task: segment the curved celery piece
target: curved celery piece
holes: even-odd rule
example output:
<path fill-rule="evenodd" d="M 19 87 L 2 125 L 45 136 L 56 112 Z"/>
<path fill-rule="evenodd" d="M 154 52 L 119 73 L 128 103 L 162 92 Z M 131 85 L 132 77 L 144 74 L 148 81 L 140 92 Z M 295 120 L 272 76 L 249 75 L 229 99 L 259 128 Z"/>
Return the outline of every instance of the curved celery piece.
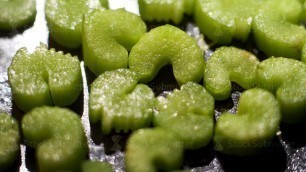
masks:
<path fill-rule="evenodd" d="M 214 100 L 212 96 L 206 91 L 204 87 L 200 85 L 195 83 L 189 82 L 189 83 L 182 85 L 180 90 L 174 90 L 174 92 L 167 95 L 167 97 L 157 97 L 157 112 L 155 115 L 154 122 L 155 126 L 165 128 L 170 132 L 174 133 L 177 137 L 183 144 L 186 149 L 195 149 L 206 146 L 211 140 L 213 136 L 214 122 Z"/>
<path fill-rule="evenodd" d="M 210 39 L 215 42 L 221 44 L 228 44 L 234 39 L 242 41 L 246 41 L 249 36 L 251 30 L 252 20 L 261 2 L 257 0 L 230 0 L 232 1 L 224 0 L 195 0 L 195 7 L 194 18 L 196 23 L 200 28 L 203 33 Z"/>
<path fill-rule="evenodd" d="M 259 13 L 254 19 L 253 26 L 252 25 L 254 39 L 258 48 L 263 51 L 266 55 L 271 56 L 278 56 L 297 59 L 300 59 L 301 55 L 301 51 L 305 41 L 306 41 L 306 32 L 304 28 L 299 26 L 298 25 L 301 13 L 301 5 L 299 0 L 269 0 L 271 1 L 266 1 L 263 4 Z"/>
<path fill-rule="evenodd" d="M 0 171 L 4 170 L 8 168 L 13 165 L 14 162 L 18 155 L 19 151 L 19 139 L 20 141 L 19 129 L 17 121 L 11 116 L 9 114 L 0 112 L 0 136 L 1 140 L 0 145 Z"/>
<path fill-rule="evenodd" d="M 125 159 L 126 167 L 126 172 L 157 172 L 159 168 L 167 171 L 175 170 L 180 168 L 182 162 L 183 154 L 183 148 L 180 141 L 170 132 L 166 130 L 159 128 L 153 129 L 141 129 L 133 133 L 131 137 L 128 139 L 127 144 Z"/>
<path fill-rule="evenodd" d="M 155 1 L 149 0 L 138 0 L 139 8 L 141 16 L 144 20 L 149 21 L 156 21 L 160 22 L 162 21 L 167 22 L 171 21 L 177 24 L 181 22 L 185 13 L 189 14 L 190 16 L 193 12 L 194 0 L 153 0 Z"/>
<path fill-rule="evenodd" d="M 256 86 L 256 68 L 260 61 L 252 54 L 244 50 L 239 49 L 234 47 L 221 47 L 216 50 L 208 61 L 206 67 L 204 75 L 204 84 L 207 91 L 213 95 L 216 100 L 224 100 L 230 97 L 231 92 L 232 88 L 231 86 L 231 82 L 235 82 L 242 86 L 243 88 L 248 89 Z"/>
<path fill-rule="evenodd" d="M 35 107 L 54 104 L 58 106 L 67 106 L 73 103 L 78 97 L 82 90 L 82 80 L 80 67 L 78 57 L 73 57 L 69 54 L 64 55 L 63 52 L 57 52 L 53 49 L 47 50 L 47 46 L 42 44 L 38 47 L 37 47 L 34 53 L 29 54 L 25 48 L 23 48 L 18 51 L 13 59 L 12 63 L 8 70 L 9 82 L 11 86 L 14 100 L 19 108 L 24 111 L 28 111 Z"/>
<path fill-rule="evenodd" d="M 81 168 L 81 162 L 85 159 L 88 149 L 85 135 L 81 120 L 78 115 L 71 111 L 67 109 L 55 107 L 50 107 L 44 106 L 42 107 L 36 108 L 26 114 L 25 115 L 22 120 L 22 129 L 25 139 L 25 143 L 30 146 L 36 149 L 36 157 L 38 164 L 39 171 L 49 172 L 58 171 L 79 171 Z"/>
<path fill-rule="evenodd" d="M 223 153 L 231 155 L 244 156 L 257 154 L 261 152 L 265 145 L 264 143 L 271 141 L 276 135 L 279 125 L 281 116 L 278 103 L 274 96 L 269 92 L 265 90 L 257 88 L 253 88 L 242 93 L 236 115 L 225 113 L 221 115 L 216 124 L 214 137 L 215 149 Z"/>
<path fill-rule="evenodd" d="M 89 100 L 90 116 L 90 120 L 94 123 L 101 119 L 102 126 L 102 130 L 103 134 L 109 134 L 113 128 L 118 132 L 122 131 L 127 132 L 130 130 L 134 131 L 141 128 L 149 126 L 152 120 L 153 116 L 153 112 L 155 97 L 153 91 L 147 86 L 142 84 L 138 84 L 137 74 L 127 69 L 119 69 L 114 71 L 108 71 L 100 75 L 93 83 L 91 87 L 91 91 Z"/>
<path fill-rule="evenodd" d="M 97 10 L 93 12 L 86 16 L 84 21 L 83 28 L 83 54 L 85 63 L 89 68 L 92 72 L 98 75 L 106 71 L 129 67 L 128 66 L 128 51 L 137 43 L 141 36 L 145 34 L 146 30 L 146 26 L 140 17 L 125 10 L 122 9 L 118 10 L 109 10 L 101 11 Z"/>
<path fill-rule="evenodd" d="M 34 20 L 36 16 L 36 0 L 2 0 L 4 1 L 0 1 L 0 29 L 3 30 L 7 30 L 16 29 L 24 26 L 34 21 Z"/>
<path fill-rule="evenodd" d="M 306 65 L 306 44 L 305 44 L 302 49 L 301 61 L 305 63 Z"/>
<path fill-rule="evenodd" d="M 266 89 L 274 93 L 276 93 L 276 97 L 280 105 L 282 114 L 282 121 L 289 123 L 298 123 L 306 120 L 306 93 L 305 89 L 306 83 L 306 65 L 299 61 L 291 59 L 283 58 L 270 58 L 258 64 L 257 73 L 257 77 L 258 87 Z"/>
<path fill-rule="evenodd" d="M 139 41 L 132 49 L 130 53 L 129 60 L 129 65 L 130 69 L 138 73 L 139 75 L 140 82 L 148 82 L 152 80 L 163 66 L 167 64 L 173 64 L 173 72 L 176 79 L 179 84 L 183 84 L 189 81 L 199 82 L 203 75 L 205 64 L 204 58 L 202 57 L 202 53 L 197 44 L 195 40 L 189 36 L 183 31 L 173 26 L 169 25 L 164 25 L 151 30 L 151 31 L 142 37 Z"/>
<path fill-rule="evenodd" d="M 95 1 L 91 0 L 47 0 L 45 6 L 45 11 L 47 23 L 50 31 L 50 35 L 53 40 L 63 47 L 72 48 L 72 49 L 77 48 L 81 46 L 82 38 L 82 29 L 83 15 L 88 13 L 95 9 L 102 9 L 101 5 L 98 0 Z"/>
<path fill-rule="evenodd" d="M 195 0 L 186 0 L 184 1 L 185 3 L 184 2 L 185 9 L 185 13 L 189 15 L 192 15 L 194 12 Z"/>
<path fill-rule="evenodd" d="M 114 172 L 112 165 L 108 163 L 96 161 L 86 161 L 82 163 L 82 172 Z"/>

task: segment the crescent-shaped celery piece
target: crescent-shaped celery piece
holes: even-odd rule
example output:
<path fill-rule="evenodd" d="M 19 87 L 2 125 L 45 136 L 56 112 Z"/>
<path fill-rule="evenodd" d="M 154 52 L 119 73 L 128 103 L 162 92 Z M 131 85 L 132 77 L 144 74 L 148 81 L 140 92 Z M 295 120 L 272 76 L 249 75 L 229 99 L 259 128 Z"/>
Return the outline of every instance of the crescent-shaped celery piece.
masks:
<path fill-rule="evenodd" d="M 204 83 L 205 87 L 209 93 L 211 93 L 216 100 L 224 100 L 230 97 L 231 91 L 232 89 L 231 82 L 235 82 L 244 88 L 248 89 L 256 86 L 256 70 L 258 63 L 259 65 L 259 60 L 255 56 L 249 52 L 233 47 L 221 47 L 216 50 L 208 61 L 206 67 L 204 75 Z"/>
<path fill-rule="evenodd" d="M 138 84 L 138 79 L 137 74 L 127 69 L 120 69 L 113 71 L 108 71 L 102 74 L 94 81 L 92 85 L 89 99 L 90 117 L 90 121 L 94 123 L 101 119 L 102 126 L 102 130 L 103 134 L 109 134 L 113 128 L 118 132 L 122 131 L 127 132 L 130 130 L 134 131 L 140 128 L 146 127 L 150 125 L 153 117 L 153 110 L 154 106 L 155 98 L 153 91 L 147 86 L 142 84 Z"/>
<path fill-rule="evenodd" d="M 0 112 L 0 140 L 1 138 L 0 145 L 0 171 L 4 170 L 12 166 L 18 155 L 19 151 L 19 139 L 20 141 L 19 129 L 17 121 L 11 116 L 9 114 Z"/>
<path fill-rule="evenodd" d="M 69 54 L 64 55 L 63 52 L 57 52 L 53 49 L 47 50 L 47 46 L 42 44 L 30 55 L 25 48 L 20 49 L 16 54 L 8 70 L 9 83 L 12 89 L 13 99 L 19 108 L 24 111 L 28 111 L 35 107 L 46 105 L 68 106 L 72 104 L 78 97 L 82 90 L 82 80 L 80 66 L 78 58 Z"/>
<path fill-rule="evenodd" d="M 97 10 L 85 16 L 83 27 L 83 54 L 85 63 L 91 71 L 97 75 L 107 71 L 128 67 L 128 51 L 137 43 L 141 36 L 146 33 L 146 26 L 140 17 L 136 15 L 121 9 L 118 10 L 107 10 L 103 11 Z"/>
<path fill-rule="evenodd" d="M 4 0 L 0 1 L 0 29 L 3 30 L 8 30 L 20 28 L 34 21 L 34 20 L 36 16 L 36 0 Z"/>
<path fill-rule="evenodd" d="M 277 56 L 297 59 L 301 59 L 301 51 L 303 46 L 306 39 L 306 32 L 304 28 L 298 25 L 300 21 L 300 18 L 302 10 L 299 0 L 270 0 L 264 2 L 261 7 L 259 14 L 254 18 L 253 27 L 252 25 L 254 39 L 258 48 L 262 51 L 268 56 Z"/>
<path fill-rule="evenodd" d="M 27 145 L 36 149 L 36 158 L 39 170 L 40 171 L 48 172 L 61 171 L 80 171 L 81 168 L 81 164 L 85 158 L 88 151 L 87 143 L 83 127 L 79 116 L 73 112 L 67 109 L 56 107 L 50 107 L 45 106 L 36 108 L 25 114 L 22 120 L 22 131 Z"/>
<path fill-rule="evenodd" d="M 194 12 L 195 0 L 185 0 L 184 3 L 185 9 L 185 13 L 188 15 L 192 15 Z"/>
<path fill-rule="evenodd" d="M 306 120 L 306 66 L 304 63 L 297 60 L 284 58 L 274 58 L 272 57 L 262 62 L 258 65 L 257 72 L 257 77 L 258 87 L 266 89 L 276 94 L 276 97 L 279 103 L 281 108 L 282 118 L 283 121 L 289 123 L 298 123 L 302 122 Z"/>
<path fill-rule="evenodd" d="M 50 35 L 53 40 L 60 45 L 64 47 L 73 49 L 81 46 L 82 38 L 82 29 L 83 15 L 89 13 L 95 9 L 103 9 L 103 8 L 98 0 L 47 0 L 45 6 L 45 11 L 47 23 L 50 31 Z"/>
<path fill-rule="evenodd" d="M 225 154 L 233 155 L 242 156 L 252 155 L 260 153 L 264 147 L 264 143 L 271 141 L 275 137 L 279 127 L 280 121 L 281 116 L 278 103 L 273 94 L 265 90 L 256 88 L 243 92 L 240 98 L 236 116 L 232 114 L 227 113 L 223 113 L 217 121 L 215 129 L 214 141 L 216 150 L 221 152 Z"/>
<path fill-rule="evenodd" d="M 194 0 L 153 0 L 155 1 L 149 0 L 138 0 L 139 8 L 140 13 L 142 18 L 146 21 L 168 22 L 171 21 L 177 24 L 181 22 L 184 16 L 184 12 L 190 15 L 193 13 Z"/>
<path fill-rule="evenodd" d="M 166 130 L 159 128 L 153 129 L 141 129 L 133 133 L 131 137 L 127 141 L 126 153 L 125 157 L 126 169 L 127 172 L 156 172 L 160 169 L 167 171 L 175 170 L 181 167 L 183 156 L 183 148 L 180 141 L 170 132 Z"/>
<path fill-rule="evenodd" d="M 203 54 L 199 47 L 194 39 L 187 35 L 187 33 L 173 26 L 169 25 L 164 25 L 151 30 L 151 31 L 142 37 L 139 41 L 132 49 L 130 53 L 129 60 L 129 65 L 130 69 L 138 73 L 140 81 L 145 83 L 150 81 L 154 79 L 159 70 L 166 64 L 172 64 L 173 68 L 173 72 L 177 82 L 181 85 L 190 81 L 198 82 L 202 79 L 205 65 L 204 59 L 202 55 Z"/>
<path fill-rule="evenodd" d="M 180 90 L 175 90 L 171 93 L 164 97 L 161 96 L 157 98 L 157 103 L 155 116 L 154 121 L 154 125 L 158 127 L 162 127 L 170 132 L 174 133 L 177 137 L 183 144 L 186 149 L 197 149 L 206 146 L 211 140 L 213 136 L 214 124 L 214 100 L 212 96 L 206 91 L 204 87 L 200 85 L 195 83 L 189 82 L 189 83 L 182 85 Z"/>
<path fill-rule="evenodd" d="M 195 0 L 195 7 L 194 18 L 196 23 L 200 28 L 204 35 L 216 43 L 223 44 L 228 44 L 234 39 L 242 41 L 246 41 L 250 34 L 253 17 L 255 15 L 261 1 L 255 0 Z"/>
<path fill-rule="evenodd" d="M 111 164 L 105 162 L 93 161 L 86 161 L 82 163 L 82 172 L 114 172 L 113 168 Z"/>

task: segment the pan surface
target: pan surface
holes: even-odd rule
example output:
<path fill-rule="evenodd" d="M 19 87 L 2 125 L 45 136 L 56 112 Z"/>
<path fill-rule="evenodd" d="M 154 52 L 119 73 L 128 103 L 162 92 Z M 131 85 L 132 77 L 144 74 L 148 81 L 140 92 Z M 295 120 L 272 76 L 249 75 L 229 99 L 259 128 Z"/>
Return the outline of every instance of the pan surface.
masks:
<path fill-rule="evenodd" d="M 263 154 L 257 156 L 238 158 L 240 157 L 226 156 L 213 151 L 214 146 L 211 144 L 206 147 L 199 150 L 190 151 L 186 151 L 182 169 L 190 170 L 194 172 L 209 171 L 213 172 L 218 171 L 306 171 L 306 124 L 291 126 L 282 124 L 276 138 L 271 142 L 267 142 L 267 151 Z M 82 54 L 81 49 L 77 50 L 69 50 L 61 47 L 54 42 L 49 37 L 49 31 L 46 24 L 44 12 L 44 6 L 45 0 L 37 0 L 37 14 L 35 22 L 21 29 L 14 29 L 8 32 L 0 32 L 0 112 L 8 112 L 16 118 L 20 123 L 23 113 L 16 106 L 13 102 L 10 87 L 8 83 L 7 69 L 11 62 L 12 58 L 18 49 L 25 46 L 31 52 L 42 42 L 52 48 L 76 55 L 82 60 Z M 77 102 L 68 107 L 80 115 L 88 138 L 88 142 L 90 151 L 87 159 L 109 162 L 114 165 L 115 171 L 119 172 L 124 171 L 124 155 L 125 143 L 130 134 L 118 134 L 114 133 L 109 136 L 102 136 L 99 125 L 93 125 L 89 123 L 88 116 L 88 104 L 89 86 L 96 77 L 85 67 L 83 62 L 81 62 L 84 89 Z M 156 95 L 163 94 L 164 91 L 170 91 L 179 87 L 176 83 L 170 66 L 166 66 L 161 70 L 156 78 L 148 84 L 154 91 Z M 21 140 L 21 150 L 19 159 L 9 171 L 37 171 L 35 159 L 35 151 L 27 146 Z M 205 51 L 205 58 L 208 58 L 217 46 L 208 49 L 198 28 L 193 22 L 191 17 L 186 16 L 183 22 L 178 27 L 184 30 L 190 35 L 199 41 L 199 46 Z M 222 102 L 216 102 L 216 118 L 224 111 L 235 112 L 237 107 L 242 89 L 234 84 L 234 90 L 230 99 Z M 124 7 L 129 11 L 139 14 L 138 9 L 137 0 L 109 0 L 111 10 Z M 256 48 L 251 40 L 244 44 L 233 43 L 233 45 L 251 52 L 264 59 L 264 57 Z M 147 23 L 149 29 L 163 24 L 161 23 Z"/>

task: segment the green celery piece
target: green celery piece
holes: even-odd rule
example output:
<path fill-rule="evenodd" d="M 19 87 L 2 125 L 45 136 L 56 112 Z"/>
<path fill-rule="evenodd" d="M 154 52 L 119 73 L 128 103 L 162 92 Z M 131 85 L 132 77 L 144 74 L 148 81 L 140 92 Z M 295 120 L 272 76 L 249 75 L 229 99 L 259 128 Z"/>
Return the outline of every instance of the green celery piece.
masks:
<path fill-rule="evenodd" d="M 210 39 L 215 42 L 221 44 L 228 44 L 234 39 L 242 41 L 246 41 L 250 34 L 253 17 L 256 13 L 261 1 L 255 0 L 195 0 L 195 7 L 194 18 L 196 23 L 200 28 L 203 33 Z"/>
<path fill-rule="evenodd" d="M 157 98 L 157 105 L 156 107 L 157 111 L 155 114 L 154 125 L 166 129 L 170 132 L 174 133 L 177 137 L 183 144 L 186 149 L 197 149 L 206 146 L 211 140 L 213 136 L 214 124 L 214 100 L 212 96 L 206 91 L 204 87 L 200 85 L 195 83 L 190 82 L 181 86 L 181 90 L 174 90 L 172 94 L 168 94 L 166 98 L 161 96 Z"/>
<path fill-rule="evenodd" d="M 35 51 L 33 54 L 29 54 L 25 48 L 23 48 L 18 51 L 13 59 L 12 63 L 8 70 L 9 82 L 11 86 L 14 100 L 19 108 L 24 111 L 28 111 L 35 107 L 54 104 L 60 106 L 67 106 L 73 103 L 78 97 L 82 90 L 82 79 L 79 61 L 77 57 L 73 57 L 69 54 L 65 55 L 61 52 L 57 52 L 53 49 L 47 50 L 46 45 L 41 44 Z"/>
<path fill-rule="evenodd" d="M 58 171 L 79 171 L 81 168 L 81 163 L 85 158 L 88 151 L 87 143 L 83 127 L 81 121 L 80 117 L 76 114 L 68 109 L 61 108 L 57 107 L 53 107 L 41 106 L 43 107 L 36 108 L 26 114 L 25 115 L 22 120 L 22 129 L 25 140 L 25 142 L 27 145 L 36 149 L 36 157 L 38 164 L 39 171 L 49 172 Z"/>
<path fill-rule="evenodd" d="M 127 132 L 130 130 L 134 131 L 141 128 L 149 126 L 152 120 L 153 116 L 153 110 L 154 106 L 155 98 L 153 91 L 147 86 L 142 84 L 138 84 L 137 74 L 127 69 L 119 69 L 114 71 L 108 71 L 100 75 L 92 84 L 91 89 L 89 101 L 90 115 L 90 120 L 94 123 L 101 119 L 102 126 L 102 130 L 103 134 L 109 134 L 113 128 L 118 132 L 122 131 Z"/>
<path fill-rule="evenodd" d="M 227 113 L 223 113 L 217 121 L 215 129 L 214 141 L 215 145 L 215 149 L 225 154 L 233 155 L 242 156 L 252 155 L 260 153 L 266 143 L 272 140 L 276 135 L 280 122 L 281 114 L 280 116 L 279 105 L 277 101 L 273 95 L 269 92 L 259 88 L 256 88 L 245 91 L 241 96 L 236 116 L 232 114 Z"/>
<path fill-rule="evenodd" d="M 150 22 L 154 21 L 161 22 L 167 22 L 171 21 L 175 23 L 175 24 L 179 24 L 182 20 L 184 16 L 184 12 L 185 13 L 189 15 L 193 14 L 194 6 L 194 0 L 153 0 L 155 1 L 149 0 L 138 0 L 139 8 L 141 16 L 145 21 L 150 21 Z"/>
<path fill-rule="evenodd" d="M 164 25 L 151 30 L 151 31 L 142 37 L 139 41 L 132 49 L 130 53 L 129 60 L 129 65 L 130 69 L 138 73 L 139 75 L 140 82 L 148 82 L 154 79 L 154 78 L 158 72 L 164 65 L 169 64 L 173 64 L 173 72 L 176 79 L 179 84 L 183 84 L 189 81 L 199 82 L 202 79 L 204 70 L 205 64 L 204 58 L 202 56 L 202 52 L 198 46 L 195 40 L 189 36 L 183 31 L 173 26 L 169 25 Z"/>
<path fill-rule="evenodd" d="M 185 0 L 153 0 L 155 1 L 149 0 L 138 0 L 139 8 L 140 13 L 142 18 L 146 21 L 155 21 L 159 22 L 163 21 L 165 22 L 169 22 L 170 20 L 177 24 L 181 22 L 183 18 L 184 12 L 184 10 Z"/>
<path fill-rule="evenodd" d="M 252 54 L 244 50 L 239 49 L 234 47 L 221 47 L 216 50 L 208 61 L 206 67 L 204 75 L 204 84 L 207 91 L 213 95 L 216 100 L 224 100 L 230 97 L 231 92 L 232 88 L 231 86 L 231 82 L 235 82 L 242 86 L 243 88 L 247 89 L 255 87 L 256 83 L 256 68 L 260 61 Z"/>
<path fill-rule="evenodd" d="M 306 120 L 306 91 L 305 87 L 306 83 L 306 65 L 299 61 L 293 59 L 281 58 L 282 57 L 276 58 L 272 57 L 262 62 L 258 65 L 257 72 L 257 76 L 258 87 L 266 89 L 276 94 L 276 98 L 280 104 L 282 116 L 282 121 L 289 123 L 297 123 L 302 122 Z"/>
<path fill-rule="evenodd" d="M 146 26 L 140 17 L 136 15 L 121 9 L 117 10 L 110 10 L 100 11 L 98 10 L 94 11 L 85 17 L 83 28 L 83 54 L 85 63 L 94 74 L 98 75 L 106 71 L 129 67 L 128 66 L 128 51 L 137 43 L 141 36 L 146 33 Z"/>
<path fill-rule="evenodd" d="M 263 3 L 261 9 L 258 14 L 254 19 L 253 26 L 252 25 L 254 39 L 258 48 L 262 51 L 269 56 L 278 56 L 297 59 L 300 59 L 301 55 L 301 51 L 303 46 L 306 39 L 306 32 L 304 28 L 298 25 L 302 10 L 299 0 L 270 0 Z"/>
<path fill-rule="evenodd" d="M 82 172 L 112 172 L 114 171 L 112 165 L 108 163 L 96 161 L 86 161 L 82 163 Z"/>
<path fill-rule="evenodd" d="M 195 0 L 184 0 L 185 4 L 184 3 L 185 7 L 185 13 L 188 15 L 192 15 L 194 12 Z"/>
<path fill-rule="evenodd" d="M 301 61 L 305 63 L 306 65 L 306 45 L 305 43 L 302 49 Z"/>
<path fill-rule="evenodd" d="M 19 151 L 19 139 L 20 141 L 19 129 L 17 121 L 11 116 L 9 114 L 0 112 L 0 139 L 1 137 L 0 146 L 0 171 L 4 170 L 12 166 L 18 155 Z"/>
<path fill-rule="evenodd" d="M 156 172 L 160 169 L 167 171 L 179 169 L 182 163 L 183 153 L 183 148 L 180 141 L 170 132 L 166 130 L 159 128 L 154 129 L 141 129 L 133 133 L 131 137 L 128 139 L 127 144 L 125 159 L 126 167 L 126 172 Z"/>
<path fill-rule="evenodd" d="M 51 38 L 60 45 L 64 47 L 71 48 L 77 48 L 81 46 L 82 38 L 82 29 L 83 15 L 88 13 L 95 9 L 101 9 L 103 8 L 98 0 L 47 0 L 45 6 L 45 11 L 47 23 L 50 31 Z M 101 1 L 103 4 L 102 0 Z"/>
<path fill-rule="evenodd" d="M 34 20 L 36 16 L 36 0 L 4 0 L 0 1 L 0 29 L 3 30 L 8 30 L 20 28 L 34 21 Z"/>

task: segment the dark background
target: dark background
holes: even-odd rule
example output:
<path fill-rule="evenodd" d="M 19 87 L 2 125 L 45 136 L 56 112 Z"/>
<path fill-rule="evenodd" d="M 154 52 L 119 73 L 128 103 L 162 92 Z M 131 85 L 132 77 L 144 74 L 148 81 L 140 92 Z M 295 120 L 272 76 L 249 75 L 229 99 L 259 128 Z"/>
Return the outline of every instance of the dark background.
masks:
<path fill-rule="evenodd" d="M 269 142 L 265 152 L 259 155 L 250 157 L 242 157 L 226 156 L 214 151 L 213 150 L 213 143 L 199 150 L 190 151 L 186 151 L 184 162 L 182 169 L 189 169 L 193 171 L 209 171 L 213 172 L 218 171 L 306 171 L 306 144 L 305 133 L 306 129 L 305 124 L 290 126 L 282 124 L 279 132 L 276 138 L 271 142 Z M 22 47 L 27 47 L 29 51 L 34 51 L 35 47 L 41 42 L 46 44 L 51 48 L 76 55 L 82 60 L 82 53 L 81 49 L 71 50 L 61 47 L 49 39 L 49 33 L 44 16 L 44 4 L 45 0 L 37 0 L 37 16 L 35 22 L 20 29 L 14 29 L 8 32 L 0 31 L 0 111 L 9 112 L 20 122 L 23 114 L 14 104 L 12 100 L 10 88 L 7 79 L 7 69 L 10 64 L 12 58 L 17 50 Z M 117 171 L 124 171 L 124 152 L 126 140 L 130 134 L 118 134 L 114 133 L 109 136 L 102 136 L 99 124 L 89 125 L 88 118 L 88 106 L 87 102 L 88 98 L 88 88 L 95 78 L 95 77 L 87 68 L 81 67 L 87 73 L 83 75 L 84 85 L 84 91 L 76 103 L 69 107 L 81 116 L 89 141 L 90 152 L 88 159 L 104 161 L 110 162 Z M 156 78 L 148 84 L 154 91 L 156 95 L 160 95 L 165 91 L 170 91 L 178 87 L 173 75 L 171 66 L 166 66 L 161 70 Z M 9 171 L 37 171 L 35 159 L 35 150 L 25 146 L 22 140 L 21 149 L 21 155 L 19 159 Z M 216 102 L 216 118 L 224 111 L 235 112 L 242 89 L 234 83 L 232 98 L 228 100 L 220 102 Z M 178 27 L 189 32 L 187 33 L 202 41 L 197 27 L 193 23 L 191 16 L 185 16 L 184 21 Z M 116 8 L 124 6 L 129 10 L 138 13 L 137 0 L 110 0 L 110 8 Z M 254 53 L 262 60 L 266 57 L 254 47 L 252 39 L 247 42 L 244 44 L 234 42 L 233 45 L 247 50 Z M 147 23 L 149 29 L 162 25 L 164 23 Z M 219 46 L 215 45 L 209 50 L 205 52 L 205 56 L 209 58 L 209 53 Z M 209 43 L 209 40 L 204 40 Z"/>

